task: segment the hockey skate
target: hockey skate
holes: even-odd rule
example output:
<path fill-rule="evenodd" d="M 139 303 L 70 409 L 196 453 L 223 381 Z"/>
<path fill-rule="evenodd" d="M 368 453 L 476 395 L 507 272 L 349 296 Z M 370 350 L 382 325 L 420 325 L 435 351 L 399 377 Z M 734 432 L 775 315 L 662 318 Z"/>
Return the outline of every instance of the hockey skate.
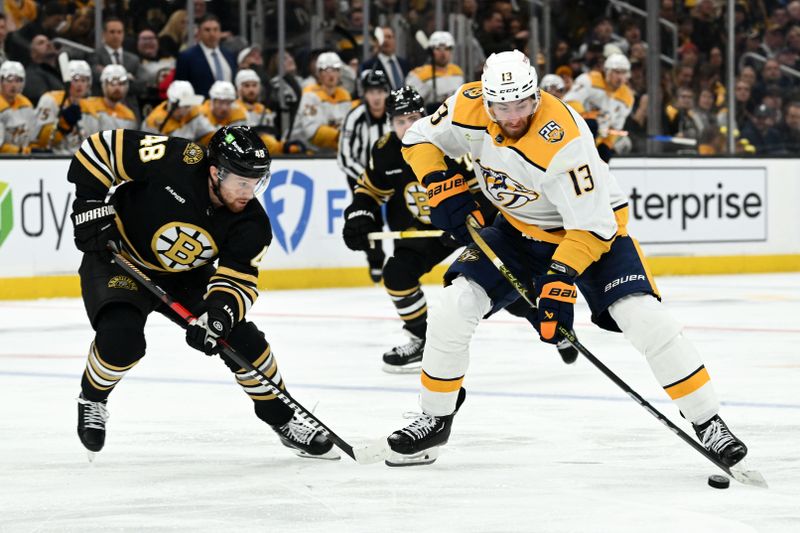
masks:
<path fill-rule="evenodd" d="M 295 413 L 292 419 L 282 426 L 271 426 L 278 435 L 283 445 L 293 450 L 296 455 L 306 458 L 310 458 L 332 460 L 336 460 L 340 459 L 340 455 L 333 449 L 333 443 L 317 429 L 311 426 L 307 421 L 300 417 Z"/>
<path fill-rule="evenodd" d="M 566 339 L 562 339 L 556 346 L 559 354 L 565 364 L 573 364 L 577 360 L 578 354 L 577 349 L 572 346 Z"/>
<path fill-rule="evenodd" d="M 410 338 L 409 342 L 403 345 L 398 346 L 383 354 L 383 370 L 388 373 L 400 374 L 403 373 L 417 373 L 420 369 L 425 343 L 425 339 L 418 337 L 407 330 L 404 330 Z"/>
<path fill-rule="evenodd" d="M 100 402 L 95 402 L 85 399 L 82 393 L 77 399 L 78 405 L 78 420 L 77 433 L 82 443 L 88 452 L 88 457 L 91 462 L 94 458 L 94 454 L 103 448 L 105 440 L 105 425 L 109 415 L 106 407 L 107 399 Z"/>
<path fill-rule="evenodd" d="M 721 462 L 727 466 L 732 467 L 741 461 L 746 455 L 748 451 L 744 443 L 731 433 L 724 421 L 717 414 L 708 421 L 702 424 L 697 425 L 693 424 L 696 433 L 703 446 L 716 457 Z"/>
<path fill-rule="evenodd" d="M 448 442 L 454 416 L 466 397 L 466 390 L 462 387 L 459 392 L 455 411 L 451 415 L 443 416 L 435 416 L 424 413 L 413 413 L 414 421 L 404 428 L 394 432 L 387 439 L 391 452 L 389 458 L 385 460 L 385 464 L 391 467 L 424 465 L 431 464 L 438 458 L 439 448 Z"/>

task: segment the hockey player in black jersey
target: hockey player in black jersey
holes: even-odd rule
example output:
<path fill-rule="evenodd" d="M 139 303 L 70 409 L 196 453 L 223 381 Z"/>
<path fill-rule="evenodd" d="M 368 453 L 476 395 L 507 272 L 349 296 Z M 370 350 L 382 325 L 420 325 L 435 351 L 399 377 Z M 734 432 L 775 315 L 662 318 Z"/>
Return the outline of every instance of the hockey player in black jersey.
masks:
<path fill-rule="evenodd" d="M 269 219 L 255 197 L 269 182 L 270 155 L 260 138 L 247 127 L 223 127 L 212 137 L 207 151 L 189 140 L 128 130 L 108 130 L 93 135 L 84 141 L 71 162 L 67 178 L 77 187 L 72 216 L 76 245 L 84 254 L 79 271 L 84 304 L 95 335 L 91 344 L 78 398 L 78 438 L 91 453 L 102 450 L 105 441 L 108 395 L 145 354 L 144 325 L 148 315 L 155 310 L 177 321 L 170 310 L 111 261 L 106 244 L 114 240 L 128 258 L 200 318 L 185 331 L 188 345 L 210 355 L 216 352 L 216 339 L 226 339 L 233 348 L 284 389 L 275 358 L 264 335 L 245 315 L 258 296 L 257 285 L 258 267 L 272 239 Z M 339 459 L 330 441 L 225 356 L 221 356 L 252 401 L 257 417 L 271 426 L 283 443 L 302 456 L 330 459 Z"/>
<path fill-rule="evenodd" d="M 373 145 L 369 162 L 354 191 L 352 204 L 345 210 L 344 241 L 351 250 L 368 250 L 371 244 L 367 237 L 368 233 L 381 230 L 384 225 L 380 207 L 386 203 L 387 223 L 391 230 L 431 229 L 426 193 L 403 158 L 401 152 L 401 139 L 406 129 L 425 115 L 424 102 L 418 93 L 409 86 L 391 92 L 387 100 L 387 108 L 394 129 L 382 137 Z M 383 283 L 404 323 L 404 329 L 410 338 L 408 343 L 391 349 L 383 355 L 384 370 L 391 373 L 418 371 L 424 347 L 427 322 L 427 304 L 420 283 L 420 277 L 451 254 L 459 244 L 446 236 L 442 238 L 395 239 L 394 252 L 383 267 Z M 462 164 L 449 159 L 448 164 L 466 173 L 472 173 Z"/>

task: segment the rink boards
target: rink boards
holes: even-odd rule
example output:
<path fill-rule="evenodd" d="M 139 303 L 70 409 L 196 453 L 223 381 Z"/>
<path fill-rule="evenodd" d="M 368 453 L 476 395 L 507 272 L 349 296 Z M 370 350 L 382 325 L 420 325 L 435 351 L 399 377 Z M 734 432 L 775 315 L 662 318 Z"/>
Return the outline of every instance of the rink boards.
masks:
<path fill-rule="evenodd" d="M 701 274 L 800 271 L 800 184 L 797 159 L 614 159 L 612 171 L 629 197 L 630 217 L 629 232 L 641 242 L 655 274 Z M 350 252 L 341 241 L 342 215 L 351 198 L 346 182 L 334 159 L 286 159 L 273 161 L 271 185 L 259 199 L 271 217 L 274 239 L 262 267 L 260 287 L 274 289 L 359 286 L 369 284 L 363 253 Z M 72 226 L 69 215 L 74 192 L 66 177 L 69 159 L 0 159 L 0 299 L 76 296 L 80 294 L 76 272 L 81 257 L 72 244 Z M 441 265 L 424 280 L 432 283 L 440 279 L 445 265 Z"/>

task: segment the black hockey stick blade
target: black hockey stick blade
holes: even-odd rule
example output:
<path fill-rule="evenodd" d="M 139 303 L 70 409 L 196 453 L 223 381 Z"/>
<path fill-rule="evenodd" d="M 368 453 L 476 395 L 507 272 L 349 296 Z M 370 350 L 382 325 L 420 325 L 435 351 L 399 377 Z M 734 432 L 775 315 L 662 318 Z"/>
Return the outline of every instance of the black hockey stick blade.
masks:
<path fill-rule="evenodd" d="M 578 340 L 574 332 L 562 326 L 558 326 L 558 332 L 577 350 L 635 401 L 679 437 L 714 464 L 741 483 L 756 486 L 763 488 L 768 488 L 766 481 L 758 471 L 752 470 L 745 470 L 742 463 L 729 467 L 721 462 L 700 444 L 677 426 L 668 418 L 654 407 L 604 364 L 585 347 Z M 537 308 L 529 297 L 527 289 L 523 285 L 510 271 L 479 233 L 480 225 L 472 215 L 468 215 L 466 225 L 473 240 L 505 278 L 517 291 L 532 308 Z"/>
<path fill-rule="evenodd" d="M 305 419 L 313 427 L 321 432 L 346 454 L 360 464 L 369 464 L 384 461 L 390 452 L 387 442 L 383 439 L 365 444 L 355 448 L 342 439 L 295 399 L 240 354 L 224 340 L 220 339 L 218 343 L 222 352 L 242 368 L 246 370 L 249 376 L 258 381 L 281 401 Z M 109 242 L 108 246 L 115 263 L 128 273 L 178 315 L 183 319 L 182 327 L 186 328 L 197 320 L 190 311 L 181 304 L 173 299 L 159 286 L 120 252 L 115 243 Z"/>

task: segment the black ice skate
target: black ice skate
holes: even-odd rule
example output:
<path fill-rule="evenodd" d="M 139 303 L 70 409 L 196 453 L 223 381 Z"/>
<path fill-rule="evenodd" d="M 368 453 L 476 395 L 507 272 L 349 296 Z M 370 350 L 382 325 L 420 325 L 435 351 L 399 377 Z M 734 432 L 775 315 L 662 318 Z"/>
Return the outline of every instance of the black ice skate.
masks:
<path fill-rule="evenodd" d="M 717 457 L 717 459 L 728 467 L 732 467 L 741 461 L 746 455 L 748 451 L 746 446 L 736 436 L 732 434 L 723 420 L 717 414 L 708 421 L 699 425 L 693 425 L 698 438 L 704 447 L 710 452 Z"/>
<path fill-rule="evenodd" d="M 577 360 L 578 354 L 577 349 L 572 346 L 566 339 L 562 339 L 556 346 L 559 354 L 565 364 L 573 364 Z"/>
<path fill-rule="evenodd" d="M 456 408 L 453 414 L 445 416 L 434 416 L 424 413 L 414 413 L 415 417 L 413 422 L 404 428 L 394 432 L 387 439 L 392 453 L 384 463 L 389 466 L 411 466 L 432 464 L 438 457 L 438 449 L 448 441 L 454 417 L 467 395 L 463 387 L 459 390 Z"/>
<path fill-rule="evenodd" d="M 271 426 L 278 435 L 282 443 L 293 450 L 295 454 L 301 457 L 331 460 L 336 460 L 340 459 L 340 455 L 333 449 L 333 443 L 324 435 L 295 413 L 292 419 L 282 426 Z"/>
<path fill-rule="evenodd" d="M 85 399 L 82 393 L 77 399 L 78 405 L 78 420 L 77 433 L 84 447 L 88 450 L 89 460 L 93 460 L 94 454 L 103 448 L 105 440 L 105 425 L 109 415 L 106 407 L 107 399 L 100 402 L 95 402 Z"/>
<path fill-rule="evenodd" d="M 411 339 L 408 343 L 393 348 L 389 351 L 383 354 L 383 370 L 388 373 L 414 373 L 420 370 L 425 343 L 425 339 L 420 338 L 413 334 L 405 330 Z"/>

